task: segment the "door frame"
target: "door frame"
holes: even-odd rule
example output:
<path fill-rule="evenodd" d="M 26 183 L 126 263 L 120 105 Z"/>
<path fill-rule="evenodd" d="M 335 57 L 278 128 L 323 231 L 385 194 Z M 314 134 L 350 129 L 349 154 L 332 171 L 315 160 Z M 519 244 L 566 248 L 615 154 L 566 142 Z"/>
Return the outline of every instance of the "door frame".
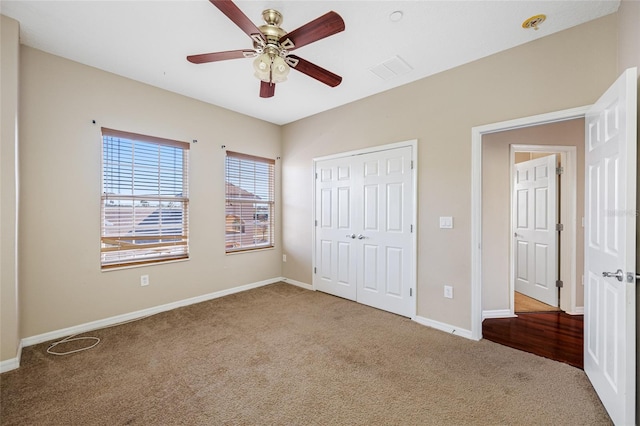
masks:
<path fill-rule="evenodd" d="M 576 239 L 578 230 L 577 219 L 577 148 L 573 146 L 549 145 L 529 145 L 511 144 L 510 149 L 510 191 L 511 221 L 510 228 L 512 233 L 514 228 L 513 218 L 514 200 L 514 176 L 515 154 L 519 152 L 540 152 L 556 154 L 560 154 L 560 164 L 564 169 L 561 179 L 561 183 L 558 187 L 560 194 L 559 204 L 560 210 L 559 223 L 564 224 L 564 229 L 560 234 L 559 242 L 560 248 L 558 253 L 560 261 L 560 279 L 564 279 L 564 284 L 560 291 L 560 308 L 570 314 L 584 314 L 584 307 L 576 307 L 577 273 L 576 275 L 577 255 Z M 510 316 L 515 316 L 514 296 L 515 288 L 515 247 L 511 239 L 510 250 Z"/>
<path fill-rule="evenodd" d="M 411 214 L 412 220 L 411 245 L 411 258 L 412 266 L 409 279 L 413 290 L 413 302 L 411 306 L 410 319 L 415 320 L 417 312 L 417 246 L 418 224 L 417 217 L 418 195 L 418 181 L 417 177 L 418 165 L 418 139 L 414 139 L 404 141 L 338 153 L 313 158 L 312 177 L 314 183 L 313 185 L 312 204 L 313 214 L 311 223 L 312 231 L 311 251 L 312 257 L 312 287 L 315 292 L 315 288 L 316 254 L 316 228 L 315 224 L 316 200 L 316 173 L 317 163 L 321 161 L 354 156 L 395 149 L 405 147 L 412 147 L 412 152 L 411 161 L 413 170 L 412 177 L 413 192 L 412 195 L 412 210 Z"/>
<path fill-rule="evenodd" d="M 472 154 L 471 175 L 471 339 L 476 340 L 482 339 L 482 264 L 482 246 L 483 240 L 482 227 L 482 151 L 483 135 L 493 133 L 575 119 L 584 118 L 590 105 L 553 112 L 473 127 L 471 131 Z"/>

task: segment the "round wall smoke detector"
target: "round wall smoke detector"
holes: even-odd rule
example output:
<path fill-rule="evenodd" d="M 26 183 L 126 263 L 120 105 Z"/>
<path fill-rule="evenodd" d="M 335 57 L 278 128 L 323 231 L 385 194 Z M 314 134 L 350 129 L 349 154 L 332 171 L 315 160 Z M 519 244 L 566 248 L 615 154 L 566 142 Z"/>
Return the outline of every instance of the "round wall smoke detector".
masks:
<path fill-rule="evenodd" d="M 546 15 L 542 14 L 541 14 L 530 17 L 522 23 L 522 27 L 527 29 L 532 28 L 535 30 L 538 30 L 538 26 L 543 22 L 546 20 Z"/>

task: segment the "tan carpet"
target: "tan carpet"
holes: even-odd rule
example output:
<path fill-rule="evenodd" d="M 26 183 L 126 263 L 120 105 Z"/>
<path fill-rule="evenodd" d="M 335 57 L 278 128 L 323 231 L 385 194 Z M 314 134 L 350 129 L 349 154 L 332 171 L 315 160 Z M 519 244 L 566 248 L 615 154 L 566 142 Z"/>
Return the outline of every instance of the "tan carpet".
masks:
<path fill-rule="evenodd" d="M 0 375 L 2 425 L 372 425 L 580 425 L 611 424 L 608 417 L 582 370 L 487 341 L 475 342 L 422 326 L 407 319 L 328 295 L 283 284 L 276 284 L 175 310 L 127 324 L 90 333 L 103 339 L 95 349 L 63 357 L 46 355 L 46 344 L 24 348 L 21 368 Z"/>

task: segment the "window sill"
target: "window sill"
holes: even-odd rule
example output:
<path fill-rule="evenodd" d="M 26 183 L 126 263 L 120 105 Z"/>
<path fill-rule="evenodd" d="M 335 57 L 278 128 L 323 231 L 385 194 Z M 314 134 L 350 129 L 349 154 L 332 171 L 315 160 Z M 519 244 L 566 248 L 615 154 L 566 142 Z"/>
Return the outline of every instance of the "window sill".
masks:
<path fill-rule="evenodd" d="M 190 258 L 185 258 L 179 259 L 168 260 L 160 262 L 156 262 L 139 264 L 125 265 L 116 267 L 108 268 L 101 268 L 101 272 L 107 272 L 138 268 L 146 267 L 150 267 L 169 264 L 176 263 L 186 262 L 190 260 Z"/>
<path fill-rule="evenodd" d="M 232 255 L 245 254 L 258 252 L 262 252 L 266 251 L 275 250 L 275 247 L 266 247 L 262 248 L 259 248 L 244 250 L 225 252 L 225 255 Z"/>

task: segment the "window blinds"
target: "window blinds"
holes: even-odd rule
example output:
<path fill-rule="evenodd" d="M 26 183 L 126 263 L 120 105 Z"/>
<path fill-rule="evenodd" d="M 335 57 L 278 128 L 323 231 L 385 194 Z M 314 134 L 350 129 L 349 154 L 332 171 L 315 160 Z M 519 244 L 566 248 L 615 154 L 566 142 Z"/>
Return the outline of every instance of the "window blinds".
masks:
<path fill-rule="evenodd" d="M 270 247 L 274 247 L 275 215 L 275 160 L 227 151 L 225 166 L 225 183 L 226 187 L 225 196 L 225 244 L 227 253 Z"/>
<path fill-rule="evenodd" d="M 132 265 L 188 258 L 188 210 L 189 206 L 188 189 L 188 143 L 102 128 L 103 139 L 101 217 L 101 264 L 103 269 Z"/>

